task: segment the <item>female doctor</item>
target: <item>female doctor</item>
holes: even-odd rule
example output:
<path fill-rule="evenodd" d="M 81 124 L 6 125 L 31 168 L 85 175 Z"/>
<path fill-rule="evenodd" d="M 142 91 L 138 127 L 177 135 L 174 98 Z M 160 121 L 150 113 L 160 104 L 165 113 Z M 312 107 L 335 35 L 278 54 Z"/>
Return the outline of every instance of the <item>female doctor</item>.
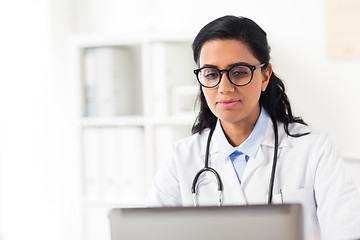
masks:
<path fill-rule="evenodd" d="M 292 115 L 291 107 L 284 89 L 284 84 L 274 73 L 270 64 L 270 48 L 267 42 L 266 33 L 253 21 L 244 17 L 226 16 L 209 23 L 199 32 L 193 43 L 193 55 L 198 67 L 194 72 L 200 85 L 200 111 L 192 129 L 193 135 L 174 144 L 168 160 L 159 170 L 155 178 L 149 204 L 153 206 L 181 206 L 228 205 L 302 203 L 305 225 L 305 239 L 360 239 L 360 197 L 354 184 L 344 172 L 343 162 L 334 145 L 327 135 L 307 126 L 303 120 Z"/>

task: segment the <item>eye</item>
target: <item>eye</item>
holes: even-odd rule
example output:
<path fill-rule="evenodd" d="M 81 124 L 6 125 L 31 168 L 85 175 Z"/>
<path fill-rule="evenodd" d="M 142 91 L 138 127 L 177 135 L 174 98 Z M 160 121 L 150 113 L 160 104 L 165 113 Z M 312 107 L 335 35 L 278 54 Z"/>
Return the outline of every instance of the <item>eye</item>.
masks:
<path fill-rule="evenodd" d="M 240 78 L 247 77 L 251 74 L 250 69 L 244 66 L 237 66 L 237 67 L 232 68 L 230 73 L 233 78 Z"/>
<path fill-rule="evenodd" d="M 248 72 L 244 71 L 235 71 L 231 73 L 234 75 L 239 75 L 239 76 L 248 74 Z"/>
<path fill-rule="evenodd" d="M 219 74 L 217 70 L 213 68 L 206 68 L 201 71 L 201 75 L 208 80 L 214 80 L 218 78 Z"/>

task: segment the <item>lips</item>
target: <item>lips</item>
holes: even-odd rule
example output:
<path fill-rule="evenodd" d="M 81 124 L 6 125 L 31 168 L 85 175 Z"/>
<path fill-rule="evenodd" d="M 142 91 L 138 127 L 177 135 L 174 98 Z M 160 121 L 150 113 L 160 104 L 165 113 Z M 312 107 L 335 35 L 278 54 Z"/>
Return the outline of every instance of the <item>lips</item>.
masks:
<path fill-rule="evenodd" d="M 240 100 L 236 100 L 233 99 L 229 100 L 222 100 L 217 102 L 218 106 L 219 106 L 225 109 L 229 109 L 233 107 L 240 102 L 238 101 Z"/>

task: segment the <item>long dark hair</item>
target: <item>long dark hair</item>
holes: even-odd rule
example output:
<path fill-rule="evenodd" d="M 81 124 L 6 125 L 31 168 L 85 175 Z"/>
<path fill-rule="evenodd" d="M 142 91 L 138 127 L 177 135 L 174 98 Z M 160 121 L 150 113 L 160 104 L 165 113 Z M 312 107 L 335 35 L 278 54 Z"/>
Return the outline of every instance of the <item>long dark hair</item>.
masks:
<path fill-rule="evenodd" d="M 202 28 L 194 40 L 192 45 L 194 61 L 199 65 L 199 58 L 201 49 L 205 42 L 216 39 L 226 40 L 227 39 L 233 39 L 238 40 L 248 45 L 252 53 L 260 62 L 265 64 L 262 68 L 263 71 L 268 67 L 270 59 L 270 48 L 267 39 L 267 34 L 252 20 L 244 17 L 224 16 L 209 23 Z M 284 123 L 285 132 L 289 135 L 295 137 L 301 136 L 307 134 L 290 134 L 288 129 L 289 123 L 297 122 L 306 125 L 302 118 L 293 116 L 289 100 L 285 92 L 285 86 L 282 80 L 276 76 L 274 72 L 273 72 L 270 78 L 269 83 L 265 91 L 261 93 L 259 102 L 269 114 L 271 119 Z M 207 104 L 206 100 L 201 87 L 200 88 L 198 99 L 200 102 L 200 111 L 192 128 L 192 134 L 200 133 L 207 128 L 214 128 L 216 124 L 217 118 L 211 111 Z"/>

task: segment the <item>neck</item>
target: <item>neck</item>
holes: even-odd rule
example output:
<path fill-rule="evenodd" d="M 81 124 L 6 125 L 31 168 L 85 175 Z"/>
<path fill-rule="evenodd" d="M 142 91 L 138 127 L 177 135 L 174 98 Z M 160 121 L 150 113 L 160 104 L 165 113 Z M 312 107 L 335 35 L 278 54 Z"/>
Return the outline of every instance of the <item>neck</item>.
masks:
<path fill-rule="evenodd" d="M 259 110 L 255 115 L 254 113 L 254 117 L 238 122 L 227 122 L 220 120 L 221 125 L 227 139 L 232 146 L 236 147 L 242 144 L 250 135 L 254 128 L 260 114 L 260 108 Z"/>

